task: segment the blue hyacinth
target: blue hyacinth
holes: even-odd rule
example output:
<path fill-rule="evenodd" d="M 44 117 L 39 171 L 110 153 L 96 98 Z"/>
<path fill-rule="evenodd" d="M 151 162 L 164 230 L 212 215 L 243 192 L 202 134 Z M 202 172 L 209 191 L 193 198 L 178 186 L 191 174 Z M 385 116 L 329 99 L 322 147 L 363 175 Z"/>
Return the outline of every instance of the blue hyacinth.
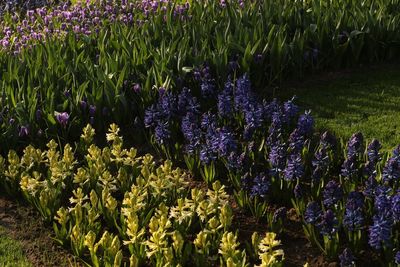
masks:
<path fill-rule="evenodd" d="M 326 131 L 321 136 L 320 141 L 320 145 L 322 148 L 329 149 L 336 145 L 336 139 L 333 135 Z"/>
<path fill-rule="evenodd" d="M 326 207 L 330 207 L 336 204 L 337 204 L 337 202 L 343 198 L 343 191 L 341 187 L 336 181 L 332 180 L 326 184 L 324 189 L 323 194 L 324 199 L 323 202 Z"/>
<path fill-rule="evenodd" d="M 159 121 L 156 126 L 155 129 L 155 138 L 157 143 L 163 145 L 161 144 L 165 144 L 170 140 L 171 136 L 171 133 L 169 128 L 169 124 L 170 123 L 166 122 Z"/>
<path fill-rule="evenodd" d="M 217 119 L 215 115 L 216 114 L 210 113 L 212 112 L 207 112 L 202 115 L 201 122 L 201 127 L 203 131 L 207 131 L 211 129 L 213 129 L 214 130 L 217 126 Z"/>
<path fill-rule="evenodd" d="M 280 106 L 278 101 L 275 97 L 272 102 L 269 102 L 269 103 L 264 100 L 263 103 L 264 115 L 265 119 L 272 119 L 272 114 L 279 111 L 280 110 Z"/>
<path fill-rule="evenodd" d="M 269 161 L 272 166 L 272 170 L 276 173 L 278 173 L 282 171 L 284 169 L 286 160 L 286 149 L 284 145 L 282 144 L 277 143 L 271 147 L 269 154 Z"/>
<path fill-rule="evenodd" d="M 239 78 L 236 82 L 236 88 L 234 97 L 235 109 L 238 111 L 243 111 L 251 101 L 251 84 L 247 74 L 244 74 L 243 76 Z"/>
<path fill-rule="evenodd" d="M 298 120 L 297 127 L 299 130 L 301 134 L 305 136 L 311 134 L 313 129 L 314 124 L 314 120 L 312 116 L 310 111 L 306 111 L 303 115 L 300 116 Z"/>
<path fill-rule="evenodd" d="M 333 211 L 329 209 L 322 215 L 321 220 L 321 222 L 317 225 L 320 230 L 320 233 L 323 235 L 329 236 L 330 237 L 337 231 L 338 227 L 338 222 Z"/>
<path fill-rule="evenodd" d="M 387 218 L 392 218 L 392 200 L 390 195 L 387 195 L 383 193 L 381 193 L 375 197 L 374 208 L 375 206 L 376 214 L 378 215 Z"/>
<path fill-rule="evenodd" d="M 200 151 L 200 161 L 204 164 L 208 165 L 209 164 L 217 159 L 217 155 L 215 150 L 214 150 L 209 146 L 207 144 L 203 144 Z"/>
<path fill-rule="evenodd" d="M 148 108 L 146 109 L 144 117 L 144 123 L 146 128 L 148 128 L 155 127 L 155 126 L 160 118 L 160 116 L 156 105 L 154 104 Z"/>
<path fill-rule="evenodd" d="M 396 264 L 400 265 L 400 251 L 397 251 L 396 256 L 395 254 L 395 259 L 394 260 Z"/>
<path fill-rule="evenodd" d="M 322 212 L 321 208 L 317 202 L 313 201 L 313 202 L 308 203 L 304 215 L 304 219 L 306 223 L 314 225 L 320 220 L 322 213 Z"/>
<path fill-rule="evenodd" d="M 264 173 L 259 173 L 254 179 L 253 184 L 251 188 L 251 196 L 255 196 L 262 197 L 262 198 L 266 197 L 270 186 L 270 182 L 267 177 Z"/>
<path fill-rule="evenodd" d="M 369 227 L 369 238 L 368 242 L 371 247 L 378 250 L 382 248 L 382 246 L 388 247 L 390 244 L 392 226 L 392 222 L 390 219 L 386 218 L 383 216 L 375 215 L 373 218 L 373 225 Z"/>
<path fill-rule="evenodd" d="M 297 179 L 300 179 L 304 174 L 304 167 L 302 161 L 301 155 L 298 153 L 290 155 L 290 156 L 287 162 L 286 168 L 283 170 L 285 180 L 289 181 L 293 181 Z"/>
<path fill-rule="evenodd" d="M 245 163 L 246 157 L 246 156 L 245 152 L 239 155 L 235 152 L 231 152 L 227 159 L 227 167 L 231 170 L 238 170 L 242 169 Z"/>
<path fill-rule="evenodd" d="M 182 119 L 181 130 L 185 138 L 187 144 L 186 147 L 186 152 L 190 154 L 193 154 L 196 149 L 200 147 L 201 141 L 201 130 L 199 126 L 199 120 L 198 116 L 191 112 L 188 112 Z"/>
<path fill-rule="evenodd" d="M 350 267 L 355 266 L 355 261 L 356 259 L 349 248 L 345 248 L 342 253 L 342 254 L 339 255 L 340 265 L 340 267 Z"/>
<path fill-rule="evenodd" d="M 374 138 L 368 146 L 367 151 L 368 161 L 374 164 L 376 164 L 381 158 L 379 151 L 381 148 L 382 147 L 379 141 L 375 139 Z"/>
<path fill-rule="evenodd" d="M 285 116 L 289 122 L 292 118 L 296 117 L 299 111 L 299 107 L 295 104 L 294 103 L 295 97 L 294 97 L 290 100 L 286 101 L 283 105 L 284 112 Z"/>
<path fill-rule="evenodd" d="M 335 205 L 339 201 L 343 198 L 343 191 L 341 187 L 336 181 L 332 180 L 326 184 L 326 185 L 323 192 L 323 204 L 327 207 L 331 207 Z"/>
<path fill-rule="evenodd" d="M 214 80 L 210 79 L 203 79 L 201 83 L 201 96 L 204 98 L 210 98 L 214 96 L 215 96 L 216 92 L 216 87 L 214 83 Z"/>
<path fill-rule="evenodd" d="M 217 108 L 218 106 L 218 113 L 220 117 L 227 118 L 231 117 L 233 112 L 232 94 L 233 90 L 233 84 L 229 77 L 229 79 L 225 84 L 224 90 L 219 94 Z"/>
<path fill-rule="evenodd" d="M 302 198 L 304 193 L 302 188 L 300 184 L 297 184 L 294 189 L 294 194 L 295 198 L 298 198 L 296 199 Z"/>
<path fill-rule="evenodd" d="M 388 183 L 392 181 L 397 181 L 400 177 L 400 164 L 399 160 L 396 156 L 391 158 L 387 161 L 382 173 L 382 181 Z"/>
<path fill-rule="evenodd" d="M 295 129 L 290 135 L 288 140 L 289 146 L 290 150 L 291 148 L 292 153 L 301 153 L 302 150 L 304 146 L 304 137 L 301 135 L 299 130 L 297 129 Z"/>
<path fill-rule="evenodd" d="M 392 196 L 392 200 L 391 202 L 392 208 L 392 212 L 393 218 L 396 223 L 399 222 L 400 222 L 400 192 L 398 192 L 398 193 Z"/>
<path fill-rule="evenodd" d="M 377 180 L 376 182 L 375 176 L 371 176 L 366 180 L 364 190 L 363 192 L 364 196 L 371 198 L 373 198 L 375 195 L 376 189 L 378 185 Z"/>
<path fill-rule="evenodd" d="M 347 149 L 347 158 L 355 156 L 357 157 L 364 151 L 362 150 L 363 144 L 363 135 L 360 133 L 356 133 L 352 135 L 348 142 Z"/>
<path fill-rule="evenodd" d="M 357 159 L 355 155 L 352 155 L 346 159 L 342 165 L 341 174 L 341 175 L 345 177 L 350 178 L 356 175 L 357 175 L 358 172 Z"/>
<path fill-rule="evenodd" d="M 232 152 L 234 152 L 237 148 L 237 143 L 234 137 L 234 133 L 227 128 L 228 127 L 224 127 L 219 130 L 218 137 L 218 151 L 221 157 L 226 157 Z"/>
<path fill-rule="evenodd" d="M 343 164 L 342 163 L 341 175 L 345 177 L 350 178 L 358 174 L 358 158 L 359 156 L 362 152 L 363 141 L 363 137 L 361 133 L 356 133 L 351 136 L 351 137 L 348 142 L 347 147 L 347 157 Z"/>
<path fill-rule="evenodd" d="M 186 112 L 190 112 L 195 114 L 199 113 L 200 106 L 199 105 L 196 98 L 192 96 L 190 89 L 186 88 L 182 88 L 184 89 L 179 93 L 177 103 L 177 108 L 178 112 L 181 116 L 185 116 Z"/>

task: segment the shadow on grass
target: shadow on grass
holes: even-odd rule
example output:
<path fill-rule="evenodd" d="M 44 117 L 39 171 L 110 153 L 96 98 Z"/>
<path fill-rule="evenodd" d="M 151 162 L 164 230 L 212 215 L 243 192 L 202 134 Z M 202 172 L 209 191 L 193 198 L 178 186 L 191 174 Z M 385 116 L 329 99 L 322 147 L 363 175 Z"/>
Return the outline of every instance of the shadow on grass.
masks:
<path fill-rule="evenodd" d="M 287 99 L 294 95 L 298 97 L 296 102 L 305 110 L 311 109 L 316 121 L 317 128 L 321 130 L 325 129 L 335 133 L 341 137 L 348 138 L 355 132 L 361 131 L 367 140 L 375 138 L 380 140 L 385 150 L 390 150 L 400 143 L 400 65 L 386 65 L 372 68 L 358 70 L 347 73 L 331 74 L 325 77 L 313 77 L 302 83 L 284 85 L 277 90 L 277 97 L 281 99 Z"/>

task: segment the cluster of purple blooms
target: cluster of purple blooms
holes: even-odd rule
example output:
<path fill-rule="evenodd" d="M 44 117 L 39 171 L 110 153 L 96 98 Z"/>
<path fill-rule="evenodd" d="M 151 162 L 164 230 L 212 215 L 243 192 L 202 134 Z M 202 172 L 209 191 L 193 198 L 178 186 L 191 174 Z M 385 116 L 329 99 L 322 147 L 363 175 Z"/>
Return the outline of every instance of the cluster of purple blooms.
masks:
<path fill-rule="evenodd" d="M 264 100 L 260 100 L 252 90 L 250 81 L 247 73 L 234 82 L 229 78 L 220 92 L 210 74 L 209 68 L 205 67 L 194 72 L 195 80 L 199 81 L 200 87 L 199 98 L 195 97 L 189 89 L 185 88 L 178 94 L 167 92 L 161 92 L 158 101 L 146 110 L 144 119 L 145 127 L 152 129 L 156 142 L 160 145 L 170 145 L 174 136 L 184 135 L 185 143 L 185 153 L 200 159 L 202 164 L 207 165 L 218 159 L 225 163 L 229 170 L 240 171 L 243 176 L 243 186 L 249 190 L 251 196 L 265 197 L 270 186 L 270 176 L 281 174 L 281 177 L 289 181 L 295 181 L 304 175 L 304 169 L 301 154 L 305 141 L 312 131 L 313 127 L 313 119 L 308 111 L 299 117 L 296 124 L 299 109 L 292 99 L 280 105 L 276 99 L 269 103 Z M 254 142 L 268 130 L 269 134 L 269 158 L 272 169 L 268 172 L 252 171 L 252 164 L 245 164 L 248 157 L 248 153 L 254 151 Z M 290 125 L 297 125 L 289 137 L 287 146 L 284 135 Z M 201 111 L 204 107 L 216 100 L 216 104 L 209 109 Z"/>
<path fill-rule="evenodd" d="M 168 8 L 174 7 L 174 14 L 182 18 L 186 18 L 189 7 L 189 3 L 173 5 L 172 1 L 160 0 L 154 0 L 132 1 L 125 0 L 117 1 L 99 1 L 95 4 L 88 0 L 71 6 L 70 1 L 59 1 L 60 3 L 54 7 L 46 6 L 30 9 L 19 15 L 16 13 L 10 14 L 11 18 L 10 24 L 2 23 L 0 34 L 0 50 L 6 50 L 16 53 L 20 52 L 22 48 L 31 46 L 39 42 L 43 42 L 52 38 L 63 38 L 68 32 L 72 32 L 78 35 L 88 36 L 96 33 L 108 23 L 118 22 L 127 25 L 134 25 L 139 26 L 146 22 L 152 14 L 160 12 L 166 12 Z M 36 4 L 30 7 L 37 7 Z"/>
<path fill-rule="evenodd" d="M 388 248 L 393 249 L 393 239 L 395 228 L 400 222 L 400 193 L 398 186 L 400 167 L 400 147 L 397 147 L 382 169 L 381 179 L 377 181 L 377 164 L 381 161 L 382 157 L 380 153 L 381 145 L 377 140 L 373 140 L 367 147 L 364 155 L 362 134 L 353 134 L 348 143 L 346 158 L 341 168 L 341 174 L 344 178 L 344 184 L 357 184 L 362 191 L 355 190 L 346 193 L 341 184 L 334 180 L 327 181 L 322 192 L 322 200 L 323 208 L 315 201 L 309 202 L 304 213 L 304 219 L 305 223 L 313 225 L 324 235 L 330 236 L 340 229 L 340 224 L 348 232 L 360 231 L 369 228 L 368 245 L 377 250 Z M 318 182 L 321 176 L 316 179 L 315 170 L 322 169 L 325 174 L 330 163 L 327 152 L 332 146 L 333 141 L 329 141 L 325 133 L 321 139 L 319 147 L 312 162 L 313 170 L 312 178 Z M 352 266 L 355 259 L 352 255 L 350 250 L 344 250 L 340 256 L 341 266 Z M 368 214 L 369 210 L 365 203 L 366 199 L 374 204 L 373 214 Z M 296 187 L 295 194 L 297 198 L 303 197 L 301 189 Z M 361 165 L 363 156 L 367 159 L 367 163 Z M 395 261 L 399 261 L 400 254 L 396 253 Z M 343 221 L 337 221 L 338 214 Z M 372 219 L 372 225 L 366 224 Z M 344 206 L 343 214 L 339 211 Z M 365 183 L 361 182 L 365 177 Z"/>
<path fill-rule="evenodd" d="M 325 211 L 323 211 L 320 206 L 317 202 L 313 201 L 314 202 L 309 202 L 306 208 L 304 215 L 304 221 L 309 224 L 316 226 L 319 230 L 322 235 L 325 235 L 331 238 L 333 234 L 337 232 L 338 228 L 338 221 L 334 213 L 330 208 Z"/>

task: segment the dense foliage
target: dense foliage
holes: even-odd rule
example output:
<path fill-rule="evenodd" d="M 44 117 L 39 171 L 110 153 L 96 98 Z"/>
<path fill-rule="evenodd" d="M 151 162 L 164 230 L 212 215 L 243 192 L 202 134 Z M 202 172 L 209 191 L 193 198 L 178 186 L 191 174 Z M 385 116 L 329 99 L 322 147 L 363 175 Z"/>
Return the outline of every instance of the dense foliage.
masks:
<path fill-rule="evenodd" d="M 237 232 L 232 232 L 233 213 L 229 203 L 229 196 L 220 182 L 214 182 L 211 189 L 205 191 L 197 188 L 187 188 L 187 175 L 181 169 L 173 169 L 170 160 L 157 167 L 151 155 L 137 156 L 134 147 L 128 150 L 123 148 L 122 138 L 118 134 L 119 130 L 116 125 L 111 125 L 107 138 L 111 145 L 101 149 L 93 144 L 94 129 L 88 125 L 84 130 L 79 148 L 86 151 L 85 160 L 78 162 L 70 145 L 66 145 L 61 151 L 54 140 L 50 141 L 44 151 L 28 146 L 20 158 L 14 151 L 10 151 L 7 159 L 1 158 L 1 186 L 14 195 L 18 192 L 39 211 L 45 220 L 52 222 L 57 241 L 71 248 L 74 254 L 86 260 L 93 266 L 120 266 L 125 263 L 131 266 L 142 266 L 146 264 L 157 266 L 186 266 L 191 263 L 197 266 L 207 266 L 217 264 L 224 266 L 247 266 L 251 262 L 260 262 L 262 266 L 280 266 L 283 256 L 283 251 L 275 248 L 281 243 L 275 239 L 275 233 L 268 233 L 263 237 L 254 232 L 250 251 L 246 251 L 237 239 Z"/>
<path fill-rule="evenodd" d="M 76 4 L 66 2 L 20 13 L 6 13 L 0 26 L 0 64 L 2 100 L 2 142 L 12 146 L 24 139 L 37 139 L 42 136 L 53 137 L 60 135 L 70 140 L 77 139 L 77 130 L 91 121 L 103 133 L 110 122 L 116 122 L 124 128 L 133 128 L 135 114 L 141 116 L 144 107 L 154 96 L 160 87 L 180 90 L 184 84 L 191 83 L 192 79 L 185 78 L 186 74 L 206 61 L 221 85 L 233 68 L 240 73 L 249 72 L 253 81 L 260 89 L 289 75 L 297 76 L 316 69 L 340 67 L 363 63 L 394 59 L 399 56 L 399 30 L 400 16 L 398 0 L 382 1 L 231 1 L 191 1 L 187 2 L 151 1 L 93 1 Z M 57 127 L 57 113 L 68 112 L 69 119 L 65 127 Z M 140 88 L 144 92 L 139 102 L 132 94 Z M 105 118 L 105 123 L 101 122 L 98 117 Z"/>
<path fill-rule="evenodd" d="M 288 77 L 300 77 L 312 71 L 395 59 L 400 56 L 400 0 L 383 0 L 229 1 L 110 0 L 106 1 L 59 1 L 53 5 L 32 1 L 42 6 L 36 9 L 8 0 L 0 25 L 0 141 L 3 156 L 0 160 L 0 187 L 10 195 L 21 196 L 36 208 L 45 220 L 53 225 L 57 242 L 72 249 L 74 254 L 93 266 L 154 266 L 246 266 L 254 263 L 263 266 L 281 266 L 285 258 L 275 235 L 284 232 L 287 209 L 294 208 L 307 238 L 330 260 L 340 260 L 342 266 L 352 266 L 366 251 L 378 258 L 377 264 L 392 266 L 400 263 L 400 199 L 399 190 L 400 168 L 400 146 L 391 155 L 380 153 L 381 144 L 374 140 L 367 144 L 360 133 L 354 134 L 346 145 L 328 133 L 318 136 L 310 110 L 300 114 L 294 98 L 286 102 L 264 99 L 259 95 L 273 95 L 268 86 Z M 240 231 L 233 226 L 232 202 L 247 215 L 264 224 L 270 232 L 263 237 L 255 233 L 246 244 L 238 242 Z M 159 164 L 151 155 L 138 156 L 136 148 L 126 149 L 116 123 L 120 125 L 126 141 L 152 147 L 168 160 Z M 203 178 L 205 189 L 189 186 L 189 172 L 196 178 Z M 172 164 L 185 165 L 190 172 L 172 168 Z"/>
<path fill-rule="evenodd" d="M 400 249 L 398 241 L 399 229 L 399 212 L 400 146 L 395 149 L 392 156 L 380 154 L 381 144 L 376 140 L 372 140 L 365 149 L 362 133 L 353 134 L 346 147 L 328 133 L 322 134 L 319 142 L 314 138 L 313 119 L 309 111 L 298 117 L 298 108 L 292 99 L 282 104 L 275 100 L 268 102 L 257 97 L 252 90 L 249 78 L 245 75 L 234 81 L 229 79 L 220 91 L 208 78 L 201 81 L 201 96 L 197 99 L 187 88 L 177 95 L 167 92 L 160 93 L 158 102 L 147 109 L 145 115 L 145 126 L 150 129 L 153 143 L 165 156 L 177 161 L 184 161 L 191 172 L 210 184 L 216 179 L 222 180 L 233 187 L 236 203 L 258 219 L 267 219 L 269 227 L 276 232 L 282 231 L 282 220 L 287 216 L 285 207 L 276 210 L 274 214 L 269 214 L 268 209 L 271 204 L 293 207 L 302 220 L 306 236 L 331 259 L 337 258 L 340 249 L 347 245 L 356 256 L 366 249 L 372 248 L 378 253 L 382 253 L 381 264 L 394 264 L 394 253 Z"/>

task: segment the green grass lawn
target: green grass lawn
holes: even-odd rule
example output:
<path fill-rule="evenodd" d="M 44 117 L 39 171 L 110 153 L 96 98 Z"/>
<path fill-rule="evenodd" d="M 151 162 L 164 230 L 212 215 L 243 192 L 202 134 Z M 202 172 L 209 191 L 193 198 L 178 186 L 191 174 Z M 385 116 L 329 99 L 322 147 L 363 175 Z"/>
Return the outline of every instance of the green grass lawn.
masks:
<path fill-rule="evenodd" d="M 293 95 L 298 97 L 296 102 L 304 109 L 311 109 L 316 122 L 316 126 L 321 130 L 328 130 L 335 133 L 339 136 L 345 138 L 349 138 L 353 132 L 361 131 L 367 140 L 374 138 L 378 139 L 382 143 L 384 150 L 390 150 L 400 143 L 400 66 L 386 66 L 364 69 L 348 73 L 337 74 L 325 77 L 315 77 L 305 82 L 293 85 L 284 85 L 282 89 L 277 90 L 278 98 L 285 99 Z"/>
<path fill-rule="evenodd" d="M 23 267 L 32 266 L 28 260 L 22 249 L 22 248 L 21 244 L 17 241 L 9 237 L 8 237 L 6 233 L 2 227 L 0 227 L 0 266 L 10 266 L 8 267 L 14 266 Z"/>

